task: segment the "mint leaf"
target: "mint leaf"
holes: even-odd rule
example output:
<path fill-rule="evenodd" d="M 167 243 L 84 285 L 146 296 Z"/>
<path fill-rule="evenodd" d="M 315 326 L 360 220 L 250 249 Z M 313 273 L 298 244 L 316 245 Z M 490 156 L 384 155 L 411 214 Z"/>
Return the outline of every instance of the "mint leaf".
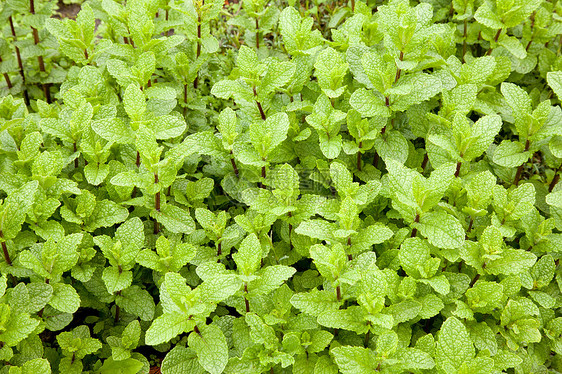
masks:
<path fill-rule="evenodd" d="M 345 374 L 358 373 L 365 374 L 376 373 L 377 360 L 373 352 L 364 348 L 347 346 L 349 347 L 340 347 L 334 348 L 330 351 L 334 357 L 336 363 L 340 371 Z"/>
<path fill-rule="evenodd" d="M 462 365 L 473 358 L 475 354 L 475 350 L 472 342 L 466 328 L 461 321 L 454 317 L 449 317 L 442 325 L 438 335 L 436 351 L 437 366 L 441 372 L 446 373 L 458 372 Z"/>
<path fill-rule="evenodd" d="M 194 332 L 189 335 L 188 342 L 189 346 L 193 348 L 197 355 L 199 364 L 208 372 L 214 374 L 222 373 L 228 362 L 228 348 L 226 339 L 220 328 L 212 324 L 202 328 L 200 334 Z"/>

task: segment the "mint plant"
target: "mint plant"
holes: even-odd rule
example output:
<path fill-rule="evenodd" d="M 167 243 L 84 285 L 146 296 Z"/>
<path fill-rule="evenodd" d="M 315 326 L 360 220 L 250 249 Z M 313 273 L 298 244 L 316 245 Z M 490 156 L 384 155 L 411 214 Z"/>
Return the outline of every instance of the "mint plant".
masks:
<path fill-rule="evenodd" d="M 562 273 L 560 269 L 562 217 L 562 52 L 561 7 L 559 2 L 454 1 L 450 2 L 366 1 L 269 2 L 264 0 L 223 1 L 72 0 L 81 9 L 74 19 L 54 12 L 65 4 L 35 0 L 11 0 L 0 4 L 0 324 L 0 373 L 223 373 L 359 373 L 541 373 L 562 371 Z"/>

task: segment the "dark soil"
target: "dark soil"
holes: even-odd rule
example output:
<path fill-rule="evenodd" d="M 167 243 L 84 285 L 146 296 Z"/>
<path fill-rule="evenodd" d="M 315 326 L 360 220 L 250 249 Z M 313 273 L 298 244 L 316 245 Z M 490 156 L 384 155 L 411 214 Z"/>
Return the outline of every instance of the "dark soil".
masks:
<path fill-rule="evenodd" d="M 58 11 L 57 9 L 54 16 L 53 14 L 54 19 L 55 18 L 61 18 L 59 19 L 66 18 L 75 19 L 77 15 L 81 8 L 80 4 L 66 4 L 62 2 L 64 1 L 59 1 L 57 4 Z"/>

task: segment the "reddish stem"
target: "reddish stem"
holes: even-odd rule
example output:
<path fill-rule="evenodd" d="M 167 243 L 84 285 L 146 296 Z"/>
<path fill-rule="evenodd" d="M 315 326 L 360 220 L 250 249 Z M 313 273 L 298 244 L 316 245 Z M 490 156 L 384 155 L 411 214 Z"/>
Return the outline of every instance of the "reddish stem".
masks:
<path fill-rule="evenodd" d="M 115 305 L 116 309 L 115 310 L 115 317 L 114 322 L 117 323 L 119 321 L 120 317 L 120 308 L 116 303 Z M 116 292 L 117 295 L 121 295 L 121 290 Z"/>
<path fill-rule="evenodd" d="M 247 298 L 248 289 L 247 287 L 247 283 L 244 283 L 244 293 L 245 293 L 244 297 L 245 305 L 245 309 L 246 313 L 249 313 L 250 311 L 249 302 Z"/>
<path fill-rule="evenodd" d="M 264 166 L 262 166 L 261 171 L 261 176 L 265 181 L 266 175 L 266 167 Z M 266 188 L 264 184 L 262 183 L 264 182 L 260 182 L 260 188 L 264 189 Z"/>
<path fill-rule="evenodd" d="M 20 51 L 17 45 L 14 45 L 19 69 L 19 72 L 22 78 L 22 84 L 25 84 L 25 76 Z M 11 31 L 14 39 L 14 42 L 17 42 L 17 37 L 12 17 L 11 15 L 9 18 L 8 16 Z M 27 89 L 24 88 L 24 97 L 26 105 L 30 105 Z"/>
<path fill-rule="evenodd" d="M 395 78 L 395 84 L 400 78 L 401 74 L 401 70 L 398 66 Z M 399 61 L 403 61 L 404 54 L 403 51 L 400 51 Z"/>
<path fill-rule="evenodd" d="M 494 38 L 494 42 L 498 43 L 497 42 L 501 34 L 502 30 L 501 27 L 497 32 Z M 487 56 L 491 54 L 492 52 L 492 47 L 491 44 L 486 54 Z"/>
<path fill-rule="evenodd" d="M 552 191 L 559 181 L 560 180 L 560 176 L 559 173 L 562 166 L 555 171 L 555 175 L 549 186 L 549 192 L 553 192 Z"/>
<path fill-rule="evenodd" d="M 239 171 L 236 164 L 233 154 L 233 152 L 234 151 L 230 150 L 230 161 L 232 165 L 234 172 L 237 178 L 239 177 Z"/>
<path fill-rule="evenodd" d="M 261 104 L 257 99 L 257 93 L 255 85 L 253 88 L 253 92 L 255 99 L 256 97 L 255 101 L 257 105 L 258 109 L 260 113 L 261 118 L 265 121 L 266 120 L 266 116 Z"/>
<path fill-rule="evenodd" d="M 454 176 L 457 177 L 459 176 L 462 164 L 460 161 L 458 163 L 457 161 L 456 170 Z"/>
<path fill-rule="evenodd" d="M 518 167 L 514 180 L 514 185 L 517 186 L 520 180 L 522 174 L 523 168 L 525 163 L 524 163 Z M 531 141 L 527 140 L 525 146 L 524 152 L 526 152 L 529 150 L 530 146 L 530 142 Z"/>
<path fill-rule="evenodd" d="M 6 263 L 10 266 L 12 266 L 12 262 L 11 260 L 7 249 L 6 242 L 2 242 L 1 244 L 4 258 Z"/>
<path fill-rule="evenodd" d="M 412 230 L 411 235 L 411 237 L 415 237 L 417 234 L 417 228 L 414 227 Z M 416 213 L 416 216 L 414 220 L 414 223 L 418 223 L 420 218 L 418 213 L 417 215 Z"/>
<path fill-rule="evenodd" d="M 422 171 L 425 171 L 426 165 L 427 167 L 428 159 L 428 155 L 429 154 L 425 153 L 424 158 L 421 165 Z"/>
<path fill-rule="evenodd" d="M 259 51 L 260 45 L 260 37 L 259 26 L 259 22 L 258 18 L 255 19 L 256 33 L 256 49 L 258 49 Z"/>
<path fill-rule="evenodd" d="M 358 171 L 360 171 L 362 170 L 361 165 L 361 157 L 362 159 L 361 153 L 359 150 L 357 153 L 357 167 Z M 359 149 L 363 148 L 362 147 L 362 142 L 360 141 L 358 145 Z"/>
<path fill-rule="evenodd" d="M 160 212 L 161 206 L 161 198 L 160 191 L 158 191 L 155 196 L 155 208 L 157 212 Z M 156 219 L 154 222 L 154 234 L 156 234 L 160 232 L 159 222 Z M 154 182 L 155 184 L 159 183 L 158 173 L 154 173 Z"/>
<path fill-rule="evenodd" d="M 467 19 L 464 20 L 463 31 L 463 45 L 462 62 L 465 63 L 465 56 L 467 48 L 467 32 L 468 24 Z"/>
<path fill-rule="evenodd" d="M 184 94 L 183 92 L 184 98 L 184 105 L 185 103 L 183 110 L 184 117 L 186 117 L 187 109 L 188 88 L 187 84 L 184 84 Z M 198 88 L 196 86 L 195 80 L 194 83 L 194 88 Z M 197 76 L 196 79 L 197 81 Z"/>

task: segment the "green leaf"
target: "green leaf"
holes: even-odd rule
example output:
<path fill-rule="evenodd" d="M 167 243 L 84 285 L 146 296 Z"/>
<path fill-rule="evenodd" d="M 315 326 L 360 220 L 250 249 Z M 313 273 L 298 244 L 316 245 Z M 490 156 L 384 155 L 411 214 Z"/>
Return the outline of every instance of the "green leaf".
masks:
<path fill-rule="evenodd" d="M 508 140 L 503 140 L 500 144 L 494 151 L 493 156 L 493 162 L 501 166 L 508 167 L 516 167 L 521 165 L 527 161 L 530 157 L 530 153 L 526 151 L 524 145 L 519 142 L 512 142 Z"/>
<path fill-rule="evenodd" d="M 507 102 L 510 107 L 512 108 L 514 116 L 522 116 L 526 114 L 532 112 L 532 104 L 531 99 L 526 91 L 517 85 L 510 83 L 505 82 L 501 84 L 501 91 Z"/>
<path fill-rule="evenodd" d="M 442 325 L 439 332 L 436 350 L 436 360 L 439 370 L 443 373 L 457 373 L 465 361 L 472 360 L 475 354 L 475 349 L 465 326 L 461 321 L 454 317 L 449 317 Z"/>
<path fill-rule="evenodd" d="M 237 253 L 233 253 L 232 257 L 236 263 L 239 272 L 246 276 L 253 274 L 259 268 L 263 253 L 261 245 L 255 234 L 250 234 L 243 240 Z"/>
<path fill-rule="evenodd" d="M 94 163 L 90 163 L 84 167 L 84 174 L 88 182 L 93 185 L 97 186 L 104 182 L 109 174 L 110 169 L 109 165 L 105 164 Z"/>
<path fill-rule="evenodd" d="M 120 291 L 128 287 L 132 284 L 133 273 L 130 271 L 123 271 L 113 266 L 108 266 L 103 271 L 102 278 L 106 286 L 107 290 L 110 294 Z"/>
<path fill-rule="evenodd" d="M 293 76 L 295 72 L 296 67 L 294 63 L 290 62 L 283 62 L 279 63 L 270 64 L 265 75 L 262 79 L 259 87 L 258 98 L 265 98 L 267 94 L 271 93 L 285 85 L 290 81 Z"/>
<path fill-rule="evenodd" d="M 251 48 L 245 45 L 242 45 L 238 52 L 238 55 L 236 59 L 236 63 L 241 72 L 244 76 L 248 76 L 252 75 L 255 71 L 259 63 L 257 55 L 255 51 Z"/>
<path fill-rule="evenodd" d="M 188 317 L 182 313 L 175 312 L 173 313 L 167 313 L 160 316 L 154 320 L 146 332 L 145 339 L 145 343 L 148 345 L 156 345 L 168 342 L 173 338 L 180 334 L 185 332 L 188 328 L 190 326 Z"/>
<path fill-rule="evenodd" d="M 168 204 L 164 204 L 159 212 L 155 210 L 151 212 L 151 216 L 155 217 L 158 221 L 163 224 L 166 229 L 173 233 L 182 233 L 189 234 L 195 230 L 195 223 L 188 211 L 174 205 Z"/>
<path fill-rule="evenodd" d="M 514 275 L 530 269 L 535 264 L 537 257 L 532 253 L 518 249 L 506 248 L 502 253 L 500 258 L 491 260 L 487 263 L 486 270 L 492 274 L 496 275 L 501 274 L 507 275 L 514 274 Z"/>
<path fill-rule="evenodd" d="M 332 310 L 336 310 L 339 308 L 339 304 L 334 293 L 322 290 L 313 289 L 311 292 L 305 293 L 298 293 L 292 296 L 290 301 L 293 306 L 305 313 L 315 316 L 317 316 L 326 311 Z"/>
<path fill-rule="evenodd" d="M 228 350 L 227 341 L 221 329 L 215 325 L 212 324 L 200 329 L 200 334 L 194 332 L 189 335 L 188 340 L 189 346 L 193 348 L 197 355 L 199 364 L 208 372 L 212 374 L 219 374 L 223 372 L 228 362 L 229 357 Z"/>
<path fill-rule="evenodd" d="M 65 313 L 75 313 L 80 306 L 81 301 L 79 296 L 75 289 L 70 285 L 62 283 L 58 283 L 53 285 L 53 295 L 49 301 L 49 305 L 58 310 Z"/>
<path fill-rule="evenodd" d="M 143 93 L 135 83 L 131 83 L 125 90 L 123 97 L 123 103 L 125 110 L 129 116 L 133 121 L 139 121 L 142 117 L 146 109 L 146 101 L 145 97 Z"/>
<path fill-rule="evenodd" d="M 378 360 L 372 351 L 367 348 L 348 346 L 339 347 L 333 348 L 330 352 L 334 357 L 336 363 L 340 371 L 345 374 L 373 374 L 377 372 L 376 368 L 378 364 Z"/>
<path fill-rule="evenodd" d="M 163 374 L 183 374 L 185 373 L 202 374 L 206 371 L 199 365 L 196 354 L 192 348 L 186 348 L 180 345 L 176 345 L 172 350 L 167 353 L 162 363 L 161 369 Z"/>
<path fill-rule="evenodd" d="M 431 258 L 430 253 L 430 249 L 426 242 L 419 238 L 409 238 L 402 243 L 399 254 L 400 264 L 406 273 L 406 274 L 415 278 L 427 278 L 434 275 L 440 263 L 440 260 Z"/>
<path fill-rule="evenodd" d="M 320 325 L 330 328 L 335 328 L 353 331 L 359 334 L 367 333 L 368 327 L 366 324 L 365 313 L 360 306 L 352 306 L 345 309 L 339 309 L 326 311 L 318 316 L 317 321 Z"/>
<path fill-rule="evenodd" d="M 21 374 L 51 374 L 51 368 L 50 364 L 48 360 L 43 358 L 36 358 L 25 362 L 22 367 Z"/>
<path fill-rule="evenodd" d="M 472 127 L 472 135 L 474 139 L 468 150 L 464 153 L 463 157 L 468 161 L 470 161 L 484 153 L 490 146 L 501 129 L 502 125 L 502 121 L 500 115 L 489 115 L 480 118 Z"/>
<path fill-rule="evenodd" d="M 101 374 L 135 374 L 140 371 L 143 367 L 143 363 L 137 360 L 132 358 L 128 358 L 124 360 L 114 361 L 112 357 L 108 357 L 104 362 L 101 368 L 99 369 Z"/>
<path fill-rule="evenodd" d="M 103 227 L 109 227 L 124 221 L 128 216 L 129 212 L 126 208 L 118 205 L 114 202 L 110 200 L 102 200 L 97 203 L 92 215 L 85 219 L 85 228 L 89 231 L 93 231 L 96 229 Z"/>
<path fill-rule="evenodd" d="M 390 112 L 388 108 L 385 104 L 384 98 L 381 97 L 372 92 L 362 88 L 360 88 L 353 92 L 349 100 L 349 102 L 353 109 L 357 110 L 363 117 L 373 117 L 377 116 L 384 117 L 390 117 Z"/>
<path fill-rule="evenodd" d="M 460 222 L 453 216 L 442 211 L 432 212 L 422 216 L 418 224 L 414 224 L 424 236 L 428 238 L 429 243 L 439 248 L 450 249 L 455 249 L 460 247 L 463 245 L 465 238 L 465 232 Z"/>
<path fill-rule="evenodd" d="M 121 294 L 116 297 L 116 304 L 123 308 L 123 309 L 129 313 L 139 317 L 142 321 L 150 321 L 154 318 L 155 310 L 155 305 L 153 297 L 147 291 L 142 289 L 136 285 L 135 285 L 123 290 Z"/>
<path fill-rule="evenodd" d="M 163 115 L 165 116 L 156 117 L 149 126 L 155 135 L 156 139 L 165 139 L 174 138 L 182 135 L 186 128 L 186 122 L 181 118 L 177 116 L 171 115 Z"/>
<path fill-rule="evenodd" d="M 548 84 L 561 101 L 562 99 L 562 71 L 553 71 L 547 73 L 546 77 Z"/>
<path fill-rule="evenodd" d="M 4 199 L 4 209 L 1 215 L 1 227 L 4 239 L 10 239 L 15 238 L 20 231 L 27 214 L 32 207 L 35 201 L 35 195 L 39 187 L 39 183 L 36 181 L 30 181 L 23 186 L 16 192 L 12 192 Z"/>
<path fill-rule="evenodd" d="M 400 360 L 404 368 L 408 370 L 433 369 L 435 367 L 435 363 L 430 354 L 418 349 L 414 348 L 408 348 L 398 351 L 394 356 L 393 354 L 393 359 Z"/>
<path fill-rule="evenodd" d="M 203 300 L 214 303 L 218 303 L 223 301 L 234 294 L 241 289 L 242 283 L 236 275 L 228 274 L 218 275 L 209 279 L 207 279 L 200 285 L 197 288 Z"/>
<path fill-rule="evenodd" d="M 483 2 L 481 6 L 479 7 L 473 17 L 480 23 L 485 26 L 495 30 L 504 28 L 504 26 L 500 18 L 494 11 L 491 6 L 491 2 Z"/>
<path fill-rule="evenodd" d="M 253 122 L 250 126 L 250 130 L 249 134 L 253 145 L 258 153 L 263 158 L 265 158 L 286 139 L 289 126 L 289 120 L 286 113 L 277 113 L 268 117 L 265 122 Z"/>
<path fill-rule="evenodd" d="M 104 139 L 110 142 L 120 144 L 130 144 L 134 142 L 134 133 L 132 129 L 122 118 L 115 117 L 113 118 L 106 118 L 93 121 L 91 126 L 95 133 Z"/>

